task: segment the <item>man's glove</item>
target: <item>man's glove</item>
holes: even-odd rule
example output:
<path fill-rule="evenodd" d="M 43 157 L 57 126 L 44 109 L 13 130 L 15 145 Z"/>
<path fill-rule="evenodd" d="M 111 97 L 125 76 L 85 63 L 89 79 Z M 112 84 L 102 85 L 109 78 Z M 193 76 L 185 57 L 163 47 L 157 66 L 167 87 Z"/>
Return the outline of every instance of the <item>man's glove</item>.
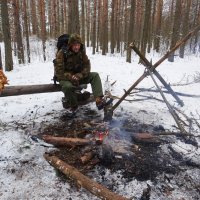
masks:
<path fill-rule="evenodd" d="M 72 75 L 71 80 L 71 82 L 74 84 L 72 85 L 78 86 L 79 84 L 80 78 L 75 74 L 76 75 Z"/>

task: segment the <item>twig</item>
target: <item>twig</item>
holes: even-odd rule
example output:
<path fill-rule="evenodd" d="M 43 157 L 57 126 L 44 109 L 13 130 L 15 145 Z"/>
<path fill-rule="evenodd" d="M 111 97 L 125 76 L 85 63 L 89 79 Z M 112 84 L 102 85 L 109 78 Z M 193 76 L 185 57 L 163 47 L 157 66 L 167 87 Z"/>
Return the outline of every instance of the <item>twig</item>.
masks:
<path fill-rule="evenodd" d="M 116 79 L 112 84 L 111 82 L 111 86 L 113 86 L 117 81 Z"/>

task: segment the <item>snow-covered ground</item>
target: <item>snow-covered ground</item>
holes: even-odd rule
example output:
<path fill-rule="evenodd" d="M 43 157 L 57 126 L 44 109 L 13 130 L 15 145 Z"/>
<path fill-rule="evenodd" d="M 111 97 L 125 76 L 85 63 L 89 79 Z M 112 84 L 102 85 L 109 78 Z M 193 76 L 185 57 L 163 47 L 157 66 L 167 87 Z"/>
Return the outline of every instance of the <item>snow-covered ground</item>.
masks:
<path fill-rule="evenodd" d="M 47 163 L 43 157 L 44 152 L 53 148 L 51 147 L 44 147 L 34 142 L 30 139 L 30 135 L 36 135 L 39 128 L 42 128 L 43 124 L 51 124 L 64 110 L 61 103 L 62 93 L 50 93 L 8 97 L 0 97 L 0 167 L 1 171 L 0 176 L 0 199 L 74 199 L 98 199 L 86 191 L 82 190 L 78 191 L 67 183 L 60 180 L 57 176 L 53 168 Z M 91 61 L 93 71 L 99 72 L 103 84 L 109 74 L 110 83 L 116 81 L 111 94 L 121 97 L 124 92 L 123 88 L 127 90 L 144 72 L 144 67 L 138 64 L 138 57 L 134 55 L 132 63 L 125 63 L 125 57 L 111 55 L 103 56 L 99 54 L 91 55 L 91 49 L 87 49 L 87 53 Z M 176 58 L 174 63 L 164 61 L 157 69 L 166 81 L 172 85 L 179 84 L 178 86 L 171 86 L 175 91 L 200 96 L 200 67 L 199 68 L 200 57 L 189 56 L 182 59 Z M 149 100 L 128 102 L 125 101 L 121 103 L 120 107 L 116 109 L 115 113 L 119 113 L 121 109 L 126 110 L 139 120 L 164 126 L 165 129 L 177 131 L 174 127 L 176 124 L 170 114 L 165 104 L 154 99 Z M 26 85 L 46 83 L 50 83 L 53 75 L 53 66 L 51 61 L 44 63 L 40 61 L 28 65 L 22 66 L 14 65 L 14 70 L 10 72 L 6 72 L 10 85 Z M 184 103 L 184 107 L 179 107 L 171 95 L 165 94 L 170 104 L 178 108 L 189 117 L 193 118 L 200 124 L 200 104 L 199 97 L 180 97 Z M 135 196 L 140 197 L 144 188 L 146 187 L 146 183 L 135 180 L 116 187 L 116 192 L 127 197 Z M 184 192 L 176 188 L 176 194 L 160 199 L 192 199 L 192 197 L 185 196 Z M 150 77 L 147 77 L 137 86 L 141 88 L 148 88 L 155 87 L 153 82 Z M 140 93 L 152 97 L 162 99 L 159 93 L 148 92 Z M 199 128 L 193 123 L 191 131 L 195 136 L 200 134 Z M 153 63 L 159 59 L 159 55 L 152 54 L 147 57 L 153 59 Z M 114 174 L 113 180 L 121 182 L 120 175 Z M 180 86 L 180 85 L 194 81 L 194 79 L 199 80 L 199 82 Z M 28 125 L 32 127 L 28 132 L 22 127 Z M 200 179 L 200 173 L 197 169 L 194 175 Z M 158 199 L 157 195 L 153 194 L 151 199 Z M 200 154 L 199 147 L 195 150 Z M 135 95 L 135 99 L 142 98 Z M 138 112 L 144 110 L 148 112 Z M 179 146 L 184 145 L 181 142 Z M 186 149 L 190 147 L 185 146 Z"/>

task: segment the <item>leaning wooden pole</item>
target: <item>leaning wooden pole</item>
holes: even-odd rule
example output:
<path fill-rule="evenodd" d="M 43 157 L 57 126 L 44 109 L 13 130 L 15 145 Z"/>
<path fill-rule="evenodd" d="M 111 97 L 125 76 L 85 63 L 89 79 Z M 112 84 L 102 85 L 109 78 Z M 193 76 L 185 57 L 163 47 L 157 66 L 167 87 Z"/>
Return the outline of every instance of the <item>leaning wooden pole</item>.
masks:
<path fill-rule="evenodd" d="M 48 155 L 50 154 L 44 154 L 44 158 L 53 166 L 57 169 L 61 171 L 63 173 L 69 178 L 75 181 L 80 186 L 84 188 L 93 194 L 101 199 L 108 200 L 126 200 L 128 199 L 124 197 L 115 193 L 114 193 L 103 186 L 94 181 L 81 173 L 75 167 L 71 166 L 58 158 L 59 157 Z"/>
<path fill-rule="evenodd" d="M 190 32 L 182 39 L 170 50 L 158 61 L 150 68 L 150 71 L 152 71 L 157 67 L 166 59 L 170 56 L 169 55 L 177 49 L 184 43 L 194 34 L 198 31 L 200 30 L 200 25 L 198 25 L 195 29 Z M 148 72 L 144 72 L 142 76 L 138 78 L 138 79 L 125 93 L 113 106 L 112 108 L 113 112 L 120 104 L 130 93 L 145 77 L 149 75 L 149 73 Z"/>
<path fill-rule="evenodd" d="M 183 134 L 188 132 L 186 132 L 186 131 L 180 123 L 178 119 L 177 115 L 170 104 L 167 100 L 164 94 L 161 89 L 158 85 L 156 81 L 153 76 L 153 72 L 152 72 L 148 69 L 149 74 L 151 77 L 153 81 L 160 93 L 163 99 L 167 106 L 170 113 L 174 119 L 179 129 Z"/>
<path fill-rule="evenodd" d="M 160 81 L 169 92 L 176 100 L 180 106 L 184 106 L 184 103 L 183 102 L 172 89 L 170 85 L 166 83 L 166 82 L 159 73 L 155 68 L 153 72 L 154 74 Z M 144 66 L 148 69 L 150 69 L 152 67 L 152 63 L 147 60 L 146 58 L 135 45 L 134 43 L 131 43 L 130 48 L 132 48 L 138 55 L 145 64 L 147 66 Z"/>

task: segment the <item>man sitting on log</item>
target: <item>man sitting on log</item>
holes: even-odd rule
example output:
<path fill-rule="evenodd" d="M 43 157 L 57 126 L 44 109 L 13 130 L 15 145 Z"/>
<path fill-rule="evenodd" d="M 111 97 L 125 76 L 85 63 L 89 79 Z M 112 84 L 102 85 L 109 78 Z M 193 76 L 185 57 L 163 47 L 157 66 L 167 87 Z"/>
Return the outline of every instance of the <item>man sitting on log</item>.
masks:
<path fill-rule="evenodd" d="M 55 67 L 55 74 L 61 86 L 63 92 L 67 101 L 71 108 L 70 109 L 73 113 L 77 110 L 78 106 L 78 102 L 77 97 L 75 91 L 80 84 L 91 84 L 92 90 L 98 110 L 103 109 L 108 104 L 103 97 L 102 85 L 101 80 L 97 72 L 90 72 L 91 68 L 89 59 L 85 52 L 83 44 L 79 35 L 77 34 L 72 34 L 69 39 L 68 43 L 65 50 L 61 49 L 57 52 L 56 56 Z"/>

